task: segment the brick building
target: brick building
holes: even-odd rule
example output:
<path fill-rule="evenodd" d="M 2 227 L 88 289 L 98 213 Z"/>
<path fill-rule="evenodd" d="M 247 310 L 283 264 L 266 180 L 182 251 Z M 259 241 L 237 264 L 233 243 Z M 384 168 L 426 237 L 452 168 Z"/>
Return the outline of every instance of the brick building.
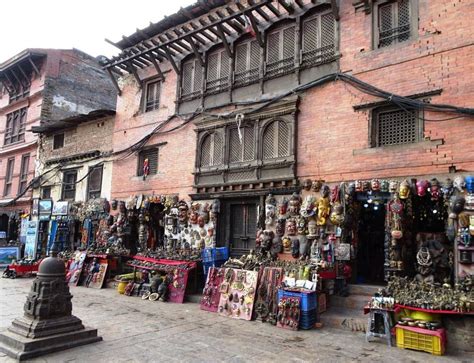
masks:
<path fill-rule="evenodd" d="M 266 194 L 291 194 L 307 178 L 333 184 L 358 179 L 446 178 L 454 173 L 463 174 L 474 171 L 472 111 L 431 105 L 443 104 L 467 108 L 474 102 L 472 27 L 470 18 L 474 13 L 472 2 L 455 0 L 343 1 L 246 1 L 232 2 L 213 0 L 194 4 L 115 43 L 123 51 L 105 65 L 119 93 L 113 143 L 115 152 L 133 146 L 134 155 L 113 162 L 112 197 L 122 199 L 139 194 L 179 194 L 180 198 L 197 200 L 220 199 L 222 208 L 218 244 L 229 245 L 239 252 L 252 249 L 259 211 L 264 210 Z M 149 158 L 151 175 L 145 179 L 141 177 L 144 158 Z M 386 91 L 381 97 L 373 87 Z"/>
<path fill-rule="evenodd" d="M 18 221 L 18 215 L 23 213 L 28 214 L 31 208 L 32 194 L 30 183 L 35 175 L 38 176 L 44 167 L 38 154 L 38 139 L 36 134 L 31 133 L 31 128 L 46 125 L 81 114 L 87 114 L 98 109 L 115 109 L 115 97 L 110 81 L 96 59 L 76 49 L 66 50 L 40 49 L 28 49 L 0 64 L 0 185 L 2 195 L 0 199 L 1 231 L 8 230 L 9 238 L 15 238 L 17 225 L 8 221 Z"/>

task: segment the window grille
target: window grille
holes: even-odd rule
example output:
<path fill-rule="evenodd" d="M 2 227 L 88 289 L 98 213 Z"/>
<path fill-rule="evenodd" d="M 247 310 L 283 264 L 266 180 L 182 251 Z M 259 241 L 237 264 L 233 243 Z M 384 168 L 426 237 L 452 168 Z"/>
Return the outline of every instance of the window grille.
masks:
<path fill-rule="evenodd" d="M 302 55 L 302 66 L 313 66 L 329 62 L 334 60 L 336 44 L 336 23 L 332 13 L 325 14 L 319 14 L 303 22 Z"/>
<path fill-rule="evenodd" d="M 230 137 L 229 158 L 230 162 L 240 162 L 253 160 L 255 156 L 254 147 L 254 127 L 246 127 L 241 129 L 242 141 L 240 140 L 237 127 L 230 130 Z"/>
<path fill-rule="evenodd" d="M 181 96 L 186 99 L 192 99 L 200 96 L 202 88 L 202 68 L 197 60 L 192 60 L 183 64 L 182 73 L 182 77 Z"/>
<path fill-rule="evenodd" d="M 143 166 L 146 158 L 147 160 L 148 158 L 149 174 L 150 175 L 152 175 L 157 174 L 158 170 L 158 148 L 149 148 L 151 149 L 146 149 L 139 152 L 138 159 L 138 165 L 137 174 L 138 176 L 142 176 L 144 175 Z"/>
<path fill-rule="evenodd" d="M 88 180 L 88 199 L 99 198 L 100 198 L 101 192 L 102 180 L 103 170 L 103 166 L 96 166 L 91 169 L 89 173 Z"/>
<path fill-rule="evenodd" d="M 208 55 L 207 77 L 206 82 L 206 92 L 211 93 L 215 93 L 224 91 L 228 88 L 229 84 L 230 64 L 230 59 L 226 51 L 224 50 Z"/>
<path fill-rule="evenodd" d="M 47 199 L 51 198 L 51 186 L 46 186 L 41 189 L 41 199 Z"/>
<path fill-rule="evenodd" d="M 410 21 L 410 0 L 401 0 L 379 6 L 378 11 L 378 47 L 380 48 L 388 46 L 395 43 L 404 41 L 410 38 L 410 30 L 411 26 Z"/>
<path fill-rule="evenodd" d="M 5 180 L 4 191 L 3 195 L 6 196 L 10 195 L 10 194 L 12 190 L 12 182 L 13 178 L 14 166 L 15 159 L 13 158 L 9 158 L 7 162 L 6 175 Z"/>
<path fill-rule="evenodd" d="M 6 145 L 22 141 L 24 141 L 27 110 L 26 106 L 25 108 L 20 109 L 8 114 L 7 115 L 6 127 L 5 134 L 4 144 Z"/>
<path fill-rule="evenodd" d="M 77 170 L 72 170 L 68 171 L 65 171 L 63 174 L 62 198 L 64 200 L 74 200 L 75 198 L 76 190 L 77 174 Z"/>
<path fill-rule="evenodd" d="M 215 166 L 223 164 L 223 154 L 224 144 L 222 136 L 216 132 L 206 136 L 202 142 L 200 152 L 201 156 L 200 161 L 200 166 L 203 167 Z"/>
<path fill-rule="evenodd" d="M 146 87 L 145 104 L 145 112 L 155 110 L 159 108 L 160 99 L 161 85 L 161 81 L 155 81 L 147 83 Z"/>
<path fill-rule="evenodd" d="M 242 86 L 250 84 L 254 82 L 258 81 L 259 77 L 260 59 L 260 48 L 257 41 L 253 40 L 242 44 L 240 44 L 236 47 L 235 58 L 235 73 L 234 78 L 235 82 L 235 86 Z"/>
<path fill-rule="evenodd" d="M 269 159 L 287 156 L 290 154 L 290 131 L 288 126 L 285 122 L 281 121 L 274 121 L 266 127 L 263 136 L 263 159 Z"/>
<path fill-rule="evenodd" d="M 29 169 L 30 155 L 26 154 L 22 156 L 21 163 L 20 175 L 19 186 L 19 194 L 20 194 L 25 191 L 27 185 L 28 173 Z"/>
<path fill-rule="evenodd" d="M 294 61 L 296 42 L 295 26 L 291 26 L 278 30 L 272 33 L 268 34 L 267 43 L 267 53 L 266 76 L 268 78 L 286 74 L 292 71 L 294 67 Z"/>
<path fill-rule="evenodd" d="M 384 146 L 414 143 L 419 141 L 420 130 L 419 115 L 417 110 L 411 110 L 393 109 L 391 110 L 383 110 L 375 112 L 375 146 Z"/>

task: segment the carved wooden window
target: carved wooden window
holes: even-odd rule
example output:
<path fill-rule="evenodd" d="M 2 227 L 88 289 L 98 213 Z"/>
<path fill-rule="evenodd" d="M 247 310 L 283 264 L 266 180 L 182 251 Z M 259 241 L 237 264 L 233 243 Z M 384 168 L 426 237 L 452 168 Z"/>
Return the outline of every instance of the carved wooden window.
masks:
<path fill-rule="evenodd" d="M 224 145 L 222 135 L 219 133 L 215 132 L 208 135 L 203 139 L 201 143 L 200 154 L 200 166 L 203 167 L 217 166 L 223 164 L 223 153 Z"/>
<path fill-rule="evenodd" d="M 267 126 L 263 134 L 263 159 L 269 159 L 287 156 L 291 155 L 290 154 L 290 130 L 288 125 L 283 121 L 274 121 Z"/>
<path fill-rule="evenodd" d="M 303 66 L 312 66 L 332 61 L 334 59 L 336 46 L 336 22 L 332 13 L 328 13 L 324 14 L 318 14 L 304 21 L 302 27 L 302 62 Z"/>
<path fill-rule="evenodd" d="M 137 175 L 139 176 L 143 176 L 144 172 L 143 168 L 145 160 L 148 159 L 149 175 L 152 175 L 157 174 L 158 170 L 158 159 L 159 149 L 155 147 L 151 148 L 140 151 L 138 155 L 138 162 Z"/>
<path fill-rule="evenodd" d="M 64 133 L 60 133 L 53 136 L 53 149 L 59 149 L 63 147 L 64 147 L 64 141 L 65 135 Z"/>
<path fill-rule="evenodd" d="M 181 96 L 186 99 L 198 97 L 201 93 L 202 87 L 202 68 L 197 60 L 192 60 L 183 64 L 182 71 L 182 75 Z"/>
<path fill-rule="evenodd" d="M 6 171 L 5 182 L 3 195 L 6 196 L 10 195 L 10 194 L 12 190 L 12 182 L 13 178 L 14 166 L 15 159 L 13 158 L 9 158 L 7 162 Z"/>
<path fill-rule="evenodd" d="M 381 4 L 379 5 L 375 14 L 376 18 L 376 24 L 377 28 L 376 33 L 376 46 L 380 48 L 388 46 L 392 44 L 405 41 L 409 39 L 411 34 L 412 20 L 411 8 L 410 0 L 400 0 Z"/>
<path fill-rule="evenodd" d="M 230 58 L 225 50 L 221 50 L 213 53 L 208 56 L 207 69 L 206 88 L 206 92 L 211 93 L 215 93 L 226 90 L 229 86 L 230 64 Z"/>
<path fill-rule="evenodd" d="M 77 174 L 77 170 L 64 171 L 63 176 L 62 195 L 62 199 L 67 200 L 75 200 L 76 190 Z"/>
<path fill-rule="evenodd" d="M 151 81 L 146 84 L 145 93 L 144 111 L 146 112 L 155 110 L 159 108 L 160 101 L 161 85 L 161 81 Z"/>
<path fill-rule="evenodd" d="M 260 48 L 258 42 L 255 40 L 253 40 L 237 45 L 235 51 L 235 65 L 234 82 L 235 86 L 242 86 L 258 81 L 259 77 L 260 59 Z"/>
<path fill-rule="evenodd" d="M 30 156 L 29 154 L 22 155 L 20 172 L 19 187 L 19 194 L 23 193 L 25 191 L 27 184 L 28 174 L 29 170 Z"/>
<path fill-rule="evenodd" d="M 267 39 L 267 46 L 266 51 L 267 55 L 266 60 L 266 77 L 272 77 L 286 74 L 290 72 L 294 69 L 294 65 L 296 44 L 296 37 L 295 26 L 293 25 L 275 31 L 268 34 Z"/>
<path fill-rule="evenodd" d="M 255 159 L 254 127 L 245 127 L 240 129 L 240 136 L 239 131 L 236 127 L 230 130 L 229 141 L 229 160 L 231 163 L 236 162 L 250 161 Z"/>
<path fill-rule="evenodd" d="M 7 115 L 5 135 L 4 144 L 6 145 L 22 141 L 24 141 L 25 133 L 25 125 L 26 123 L 27 107 L 20 109 L 8 114 Z"/>
<path fill-rule="evenodd" d="M 420 121 L 419 112 L 416 110 L 411 110 L 383 108 L 384 109 L 375 110 L 373 116 L 373 129 L 372 142 L 373 146 L 385 146 L 414 143 L 419 141 L 423 131 L 422 129 L 423 125 Z"/>
<path fill-rule="evenodd" d="M 103 167 L 101 164 L 100 166 L 96 166 L 90 169 L 89 171 L 88 182 L 87 199 L 100 198 L 101 192 L 102 181 L 103 171 Z"/>

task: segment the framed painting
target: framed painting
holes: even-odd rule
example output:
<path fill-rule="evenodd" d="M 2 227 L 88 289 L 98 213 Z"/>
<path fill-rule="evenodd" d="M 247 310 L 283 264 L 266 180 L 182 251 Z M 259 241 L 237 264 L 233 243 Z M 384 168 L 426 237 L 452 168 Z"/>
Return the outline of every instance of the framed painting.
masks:
<path fill-rule="evenodd" d="M 16 261 L 20 259 L 20 247 L 18 246 L 3 246 L 5 247 L 0 247 L 0 267 L 5 267 L 12 263 L 14 261 Z"/>

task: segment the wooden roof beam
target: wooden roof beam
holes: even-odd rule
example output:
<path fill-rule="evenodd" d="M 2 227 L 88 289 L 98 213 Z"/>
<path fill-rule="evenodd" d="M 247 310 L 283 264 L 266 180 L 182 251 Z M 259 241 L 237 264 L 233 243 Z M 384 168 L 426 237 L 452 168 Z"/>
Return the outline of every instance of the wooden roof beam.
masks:
<path fill-rule="evenodd" d="M 340 17 L 339 12 L 339 8 L 337 0 L 331 0 L 331 6 L 333 15 L 336 21 L 339 21 Z"/>
<path fill-rule="evenodd" d="M 162 71 L 153 54 L 151 52 L 150 55 L 150 59 L 154 67 L 157 72 L 158 76 L 164 81 L 165 79 L 164 75 Z"/>
<path fill-rule="evenodd" d="M 210 13 L 208 16 L 208 19 L 210 19 L 212 23 L 217 23 L 216 26 L 216 28 L 220 28 L 218 27 L 220 26 L 222 32 L 225 33 L 226 36 L 228 36 L 232 35 L 232 32 L 222 25 L 223 24 L 212 15 Z M 220 32 L 218 29 L 217 34 L 217 36 L 220 37 Z M 211 29 L 213 28 L 208 28 Z M 221 18 L 220 20 L 222 20 Z"/>
<path fill-rule="evenodd" d="M 264 41 L 261 33 L 258 27 L 258 22 L 255 18 L 251 11 L 247 10 L 245 10 L 245 8 L 242 4 L 238 3 L 237 2 L 237 6 L 246 14 L 255 33 L 258 42 L 261 47 L 264 47 Z"/>
<path fill-rule="evenodd" d="M 255 10 L 265 21 L 269 21 L 270 19 L 269 15 L 264 12 L 262 8 L 258 8 Z M 249 5 L 254 5 L 255 3 L 255 1 L 253 0 L 248 0 Z"/>
<path fill-rule="evenodd" d="M 193 50 L 195 56 L 199 63 L 200 63 L 201 67 L 204 67 L 204 62 L 200 53 L 197 46 L 190 35 L 186 39 L 191 46 Z"/>
<path fill-rule="evenodd" d="M 133 64 L 131 62 L 127 62 L 127 64 L 129 69 L 129 73 L 133 74 L 134 77 L 137 82 L 140 89 L 142 88 L 142 84 L 141 80 L 138 75 L 137 71 Z"/>
<path fill-rule="evenodd" d="M 114 87 L 116 90 L 118 96 L 121 96 L 121 90 L 115 77 L 112 73 L 113 72 L 113 68 L 108 68 L 107 71 Z"/>
<path fill-rule="evenodd" d="M 168 47 L 167 46 L 163 46 L 163 48 L 166 54 L 166 56 L 168 60 L 171 64 L 174 70 L 177 75 L 180 75 L 180 71 L 179 68 L 176 63 L 172 56 Z"/>
<path fill-rule="evenodd" d="M 301 0 L 294 0 L 294 3 L 298 5 L 299 8 L 300 6 L 300 8 L 304 7 L 303 1 Z"/>
<path fill-rule="evenodd" d="M 28 57 L 28 59 L 33 69 L 37 76 L 40 76 L 40 74 L 39 70 L 31 58 L 32 57 Z"/>
<path fill-rule="evenodd" d="M 291 14 L 295 11 L 294 10 L 293 6 L 287 3 L 286 0 L 278 0 L 278 3 L 290 14 Z"/>
<path fill-rule="evenodd" d="M 244 19 L 241 18 L 243 17 L 237 16 L 233 19 L 235 20 L 239 23 L 244 27 L 246 26 L 246 23 Z M 230 16 L 233 16 L 236 12 L 229 6 L 228 6 L 225 8 L 227 12 L 228 12 Z"/>
<path fill-rule="evenodd" d="M 276 17 L 280 17 L 281 15 L 280 11 L 274 6 L 272 5 L 274 4 L 269 3 L 265 5 Z"/>
<path fill-rule="evenodd" d="M 14 77 L 15 79 L 18 83 L 22 90 L 23 89 L 25 88 L 25 86 L 18 76 L 14 70 L 14 68 L 13 66 L 10 70 L 10 72 Z"/>

